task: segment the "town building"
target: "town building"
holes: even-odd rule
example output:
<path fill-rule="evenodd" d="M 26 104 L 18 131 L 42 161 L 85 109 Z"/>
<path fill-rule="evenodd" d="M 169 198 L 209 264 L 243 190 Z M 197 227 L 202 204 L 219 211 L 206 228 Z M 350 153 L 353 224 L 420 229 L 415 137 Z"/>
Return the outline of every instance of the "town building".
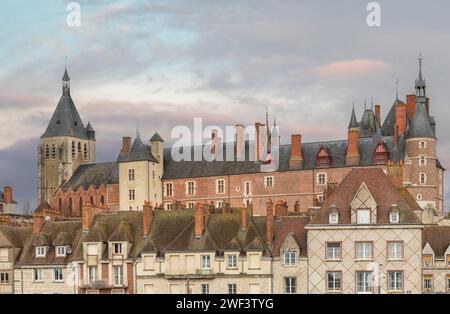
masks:
<path fill-rule="evenodd" d="M 7 186 L 5 186 L 2 193 L 2 191 L 0 191 L 0 215 L 5 214 L 15 214 L 16 212 L 16 208 L 17 202 L 13 200 L 13 191 L 11 187 Z"/>

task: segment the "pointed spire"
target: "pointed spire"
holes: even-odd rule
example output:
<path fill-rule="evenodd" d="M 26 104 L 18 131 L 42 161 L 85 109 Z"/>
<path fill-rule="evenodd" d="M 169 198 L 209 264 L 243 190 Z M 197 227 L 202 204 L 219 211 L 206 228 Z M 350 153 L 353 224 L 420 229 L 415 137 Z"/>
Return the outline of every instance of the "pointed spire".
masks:
<path fill-rule="evenodd" d="M 364 110 L 368 109 L 367 108 L 366 97 L 364 97 Z"/>
<path fill-rule="evenodd" d="M 426 97 L 426 82 L 423 78 L 422 71 L 422 61 L 423 61 L 421 52 L 420 54 L 419 52 L 419 59 L 418 57 L 419 65 L 419 71 L 418 78 L 415 83 L 416 95 L 416 96 L 421 97 Z"/>
<path fill-rule="evenodd" d="M 371 98 L 371 110 L 373 110 L 374 109 L 373 96 Z"/>
<path fill-rule="evenodd" d="M 399 81 L 397 77 L 396 82 L 396 100 L 399 100 Z"/>
<path fill-rule="evenodd" d="M 353 106 L 351 116 L 350 122 L 348 128 L 349 129 L 353 129 L 358 128 L 358 125 L 355 112 L 354 103 Z"/>
<path fill-rule="evenodd" d="M 140 130 L 139 121 L 137 121 L 136 124 L 136 138 L 140 138 Z"/>
<path fill-rule="evenodd" d="M 276 118 L 274 115 L 274 119 L 273 126 L 276 127 L 277 126 L 276 122 Z"/>
<path fill-rule="evenodd" d="M 62 79 L 63 95 L 70 95 L 70 78 L 68 74 L 67 67 L 67 57 L 65 57 L 65 70 Z"/>

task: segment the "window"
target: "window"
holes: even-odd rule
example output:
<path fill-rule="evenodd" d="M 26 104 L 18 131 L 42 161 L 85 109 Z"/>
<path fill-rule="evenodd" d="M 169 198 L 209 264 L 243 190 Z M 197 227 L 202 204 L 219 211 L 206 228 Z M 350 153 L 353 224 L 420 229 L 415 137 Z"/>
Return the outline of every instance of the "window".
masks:
<path fill-rule="evenodd" d="M 88 280 L 90 284 L 93 284 L 97 279 L 97 266 L 89 266 L 88 269 Z"/>
<path fill-rule="evenodd" d="M 56 159 L 56 148 L 55 144 L 52 144 L 52 150 L 51 152 L 52 156 L 51 154 L 52 157 L 50 158 L 55 159 Z"/>
<path fill-rule="evenodd" d="M 251 193 L 251 183 L 247 181 L 246 183 L 245 181 L 245 195 L 250 195 Z"/>
<path fill-rule="evenodd" d="M 425 291 L 429 292 L 433 291 L 433 276 L 431 275 L 424 275 L 423 278 L 423 291 Z"/>
<path fill-rule="evenodd" d="M 37 248 L 36 246 L 35 253 L 36 257 L 45 257 L 46 253 L 46 248 L 43 246 L 38 246 Z"/>
<path fill-rule="evenodd" d="M 357 224 L 370 224 L 370 210 L 368 209 L 358 209 L 357 212 Z"/>
<path fill-rule="evenodd" d="M 399 223 L 399 217 L 400 219 L 399 215 L 400 216 L 399 212 L 398 212 L 394 211 L 396 212 L 391 212 L 390 215 L 390 223 L 396 224 Z"/>
<path fill-rule="evenodd" d="M 43 281 L 43 270 L 41 269 L 33 269 L 33 281 L 35 282 L 39 282 Z"/>
<path fill-rule="evenodd" d="M 227 268 L 237 268 L 237 255 L 233 254 L 232 255 L 228 255 L 227 264 Z"/>
<path fill-rule="evenodd" d="M 208 255 L 202 255 L 201 258 L 201 268 L 205 270 L 209 270 L 210 268 L 210 256 Z"/>
<path fill-rule="evenodd" d="M 102 206 L 105 205 L 105 200 L 104 195 L 101 195 L 100 202 Z"/>
<path fill-rule="evenodd" d="M 209 284 L 201 284 L 201 293 L 204 294 L 209 294 Z"/>
<path fill-rule="evenodd" d="M 361 294 L 365 294 L 372 293 L 373 285 L 373 272 L 362 271 L 356 273 L 357 277 L 356 287 L 357 291 L 357 293 Z"/>
<path fill-rule="evenodd" d="M 447 262 L 447 266 L 450 266 L 450 255 L 449 253 L 446 257 Z"/>
<path fill-rule="evenodd" d="M 188 209 L 194 209 L 195 207 L 195 202 L 188 202 L 187 205 Z"/>
<path fill-rule="evenodd" d="M 422 259 L 423 263 L 423 266 L 428 267 L 433 266 L 433 256 L 431 255 L 423 255 Z"/>
<path fill-rule="evenodd" d="M 165 192 L 167 197 L 169 197 L 173 196 L 173 184 L 171 183 L 166 183 L 165 186 Z"/>
<path fill-rule="evenodd" d="M 388 242 L 388 259 L 391 260 L 402 260 L 403 258 L 403 243 L 401 242 Z"/>
<path fill-rule="evenodd" d="M 420 201 L 423 199 L 422 194 L 417 194 L 416 198 L 419 202 Z"/>
<path fill-rule="evenodd" d="M 237 285 L 235 284 L 228 284 L 228 294 L 237 294 Z"/>
<path fill-rule="evenodd" d="M 133 189 L 129 190 L 129 200 L 135 200 L 135 191 L 136 190 Z"/>
<path fill-rule="evenodd" d="M 425 141 L 421 141 L 419 144 L 420 149 L 425 149 L 426 147 L 427 146 Z"/>
<path fill-rule="evenodd" d="M 173 204 L 171 203 L 166 203 L 166 210 L 173 210 Z"/>
<path fill-rule="evenodd" d="M 296 251 L 290 250 L 284 252 L 284 265 L 287 266 L 295 266 L 296 264 Z"/>
<path fill-rule="evenodd" d="M 322 195 L 317 195 L 317 200 L 319 204 L 319 205 L 323 203 L 324 201 L 324 196 Z"/>
<path fill-rule="evenodd" d="M 9 284 L 10 280 L 9 279 L 9 273 L 7 272 L 0 272 L 0 284 Z"/>
<path fill-rule="evenodd" d="M 326 149 L 322 146 L 320 149 L 318 154 L 316 158 L 317 158 L 317 167 L 321 168 L 325 168 L 330 167 L 331 161 L 331 157 Z"/>
<path fill-rule="evenodd" d="M 56 249 L 56 256 L 59 257 L 65 257 L 66 255 L 66 247 L 64 246 L 57 246 Z"/>
<path fill-rule="evenodd" d="M 424 156 L 420 156 L 420 163 L 419 161 L 420 166 L 426 166 L 427 160 L 426 162 L 426 157 Z"/>
<path fill-rule="evenodd" d="M 77 149 L 78 153 L 81 153 L 82 149 L 81 146 L 81 142 L 78 142 L 78 151 Z"/>
<path fill-rule="evenodd" d="M 403 289 L 403 272 L 399 271 L 389 271 L 388 274 L 388 290 L 391 291 L 402 291 Z"/>
<path fill-rule="evenodd" d="M 264 177 L 264 186 L 267 188 L 272 188 L 274 185 L 274 177 L 272 176 L 266 176 L 268 177 Z"/>
<path fill-rule="evenodd" d="M 284 280 L 284 292 L 287 294 L 295 294 L 296 292 L 297 283 L 296 280 L 298 278 L 294 277 L 285 277 Z"/>
<path fill-rule="evenodd" d="M 155 257 L 153 256 L 144 256 L 143 258 L 144 270 L 154 270 L 155 268 Z"/>
<path fill-rule="evenodd" d="M 329 224 L 338 224 L 338 213 L 330 213 L 329 216 Z"/>
<path fill-rule="evenodd" d="M 123 283 L 123 267 L 121 266 L 114 266 L 114 284 L 117 285 L 122 285 Z"/>
<path fill-rule="evenodd" d="M 356 259 L 359 260 L 371 260 L 373 257 L 372 253 L 373 251 L 371 242 L 358 242 L 360 243 L 356 243 L 356 249 L 355 247 L 356 253 Z"/>
<path fill-rule="evenodd" d="M 87 255 L 91 256 L 95 256 L 98 255 L 98 249 L 97 244 L 87 244 Z"/>
<path fill-rule="evenodd" d="M 75 143 L 76 142 L 72 141 L 71 148 L 72 158 L 75 158 L 76 156 L 76 150 Z"/>
<path fill-rule="evenodd" d="M 128 172 L 128 177 L 129 181 L 135 181 L 135 170 L 133 169 L 129 169 Z"/>
<path fill-rule="evenodd" d="M 425 173 L 420 173 L 420 184 L 425 185 L 427 181 L 427 177 Z"/>
<path fill-rule="evenodd" d="M 114 254 L 123 254 L 123 244 L 121 243 L 115 243 L 113 244 L 114 248 Z"/>
<path fill-rule="evenodd" d="M 87 145 L 85 142 L 84 147 L 83 156 L 86 161 L 88 158 L 88 152 Z"/>
<path fill-rule="evenodd" d="M 324 185 L 327 184 L 327 174 L 325 173 L 318 173 L 316 179 L 316 183 L 320 185 Z"/>
<path fill-rule="evenodd" d="M 90 205 L 94 205 L 94 197 L 92 196 L 90 196 Z"/>
<path fill-rule="evenodd" d="M 222 201 L 217 201 L 216 204 L 216 208 L 223 208 L 224 202 Z"/>
<path fill-rule="evenodd" d="M 327 291 L 332 292 L 342 291 L 341 290 L 341 279 L 342 273 L 339 271 L 329 271 L 331 272 L 327 272 L 326 277 L 327 275 Z"/>
<path fill-rule="evenodd" d="M 374 157 L 374 163 L 377 165 L 382 165 L 387 163 L 388 159 L 388 153 L 384 144 L 383 143 L 379 143 L 376 148 L 375 150 Z"/>
<path fill-rule="evenodd" d="M 224 194 L 225 192 L 225 180 L 221 179 L 217 180 L 216 181 L 216 193 L 219 194 Z"/>
<path fill-rule="evenodd" d="M 337 242 L 328 242 L 326 245 L 326 259 L 329 260 L 340 260 L 341 258 L 341 243 Z"/>
<path fill-rule="evenodd" d="M 192 196 L 195 195 L 195 181 L 190 181 L 186 182 L 186 195 Z"/>
<path fill-rule="evenodd" d="M 63 269 L 61 267 L 57 267 L 53 269 L 53 280 L 56 281 L 63 281 Z"/>
<path fill-rule="evenodd" d="M 50 149 L 48 143 L 45 147 L 45 155 L 46 159 L 49 159 L 50 157 Z"/>

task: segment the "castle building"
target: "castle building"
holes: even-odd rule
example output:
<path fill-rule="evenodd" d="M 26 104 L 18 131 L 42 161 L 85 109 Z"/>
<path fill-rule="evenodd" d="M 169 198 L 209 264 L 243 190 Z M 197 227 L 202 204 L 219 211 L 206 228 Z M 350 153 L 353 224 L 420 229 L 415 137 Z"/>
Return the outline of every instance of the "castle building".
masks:
<path fill-rule="evenodd" d="M 336 185 L 354 168 L 379 168 L 386 172 L 390 164 L 400 165 L 396 174 L 392 174 L 422 207 L 431 210 L 435 220 L 443 216 L 444 182 L 444 169 L 439 161 L 436 150 L 437 142 L 435 118 L 431 115 L 430 101 L 426 94 L 427 86 L 422 73 L 422 61 L 420 57 L 418 76 L 415 83 L 415 94 L 406 96 L 406 104 L 397 96 L 384 121 L 382 122 L 380 105 L 366 107 L 359 122 L 354 107 L 351 112 L 346 139 L 309 143 L 303 143 L 301 134 L 291 135 L 291 144 L 279 146 L 279 167 L 273 172 L 263 171 L 263 166 L 271 162 L 270 155 L 260 151 L 266 137 L 269 142 L 279 142 L 279 136 L 270 130 L 267 116 L 265 124 L 255 123 L 256 161 L 240 161 L 238 149 L 243 145 L 246 157 L 249 144 L 245 139 L 242 125 L 237 125 L 235 142 L 232 146 L 235 159 L 230 161 L 209 160 L 174 160 L 171 147 L 163 147 L 163 139 L 156 132 L 147 143 L 138 134 L 132 144 L 130 137 L 124 137 L 122 147 L 116 160 L 105 164 L 95 164 L 95 134 L 90 124 L 84 128 L 71 98 L 67 70 L 63 79 L 63 95 L 40 145 L 38 179 L 41 198 L 66 216 L 80 216 L 83 203 L 98 206 L 114 211 L 142 210 L 142 204 L 147 200 L 168 210 L 181 207 L 193 209 L 197 201 L 211 203 L 219 209 L 226 202 L 235 207 L 253 205 L 255 215 L 265 215 L 267 201 L 271 199 L 275 202 L 284 200 L 290 209 L 296 207 L 303 212 L 322 206 L 329 183 Z M 213 133 L 211 151 L 217 156 L 220 139 Z M 192 155 L 198 150 L 204 150 L 204 145 L 190 148 Z M 224 152 L 229 146 L 224 144 Z"/>

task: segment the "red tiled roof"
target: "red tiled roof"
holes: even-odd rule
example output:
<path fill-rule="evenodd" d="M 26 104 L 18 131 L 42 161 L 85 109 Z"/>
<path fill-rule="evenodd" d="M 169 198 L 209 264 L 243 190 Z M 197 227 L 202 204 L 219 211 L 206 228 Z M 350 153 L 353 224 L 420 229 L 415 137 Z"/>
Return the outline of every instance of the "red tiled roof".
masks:
<path fill-rule="evenodd" d="M 281 247 L 283 243 L 289 234 L 291 234 L 299 246 L 300 250 L 300 256 L 307 256 L 307 243 L 305 226 L 308 222 L 309 218 L 304 216 L 283 216 L 280 220 L 276 222 L 275 230 L 275 234 L 273 244 L 273 252 L 274 256 L 279 256 Z"/>

